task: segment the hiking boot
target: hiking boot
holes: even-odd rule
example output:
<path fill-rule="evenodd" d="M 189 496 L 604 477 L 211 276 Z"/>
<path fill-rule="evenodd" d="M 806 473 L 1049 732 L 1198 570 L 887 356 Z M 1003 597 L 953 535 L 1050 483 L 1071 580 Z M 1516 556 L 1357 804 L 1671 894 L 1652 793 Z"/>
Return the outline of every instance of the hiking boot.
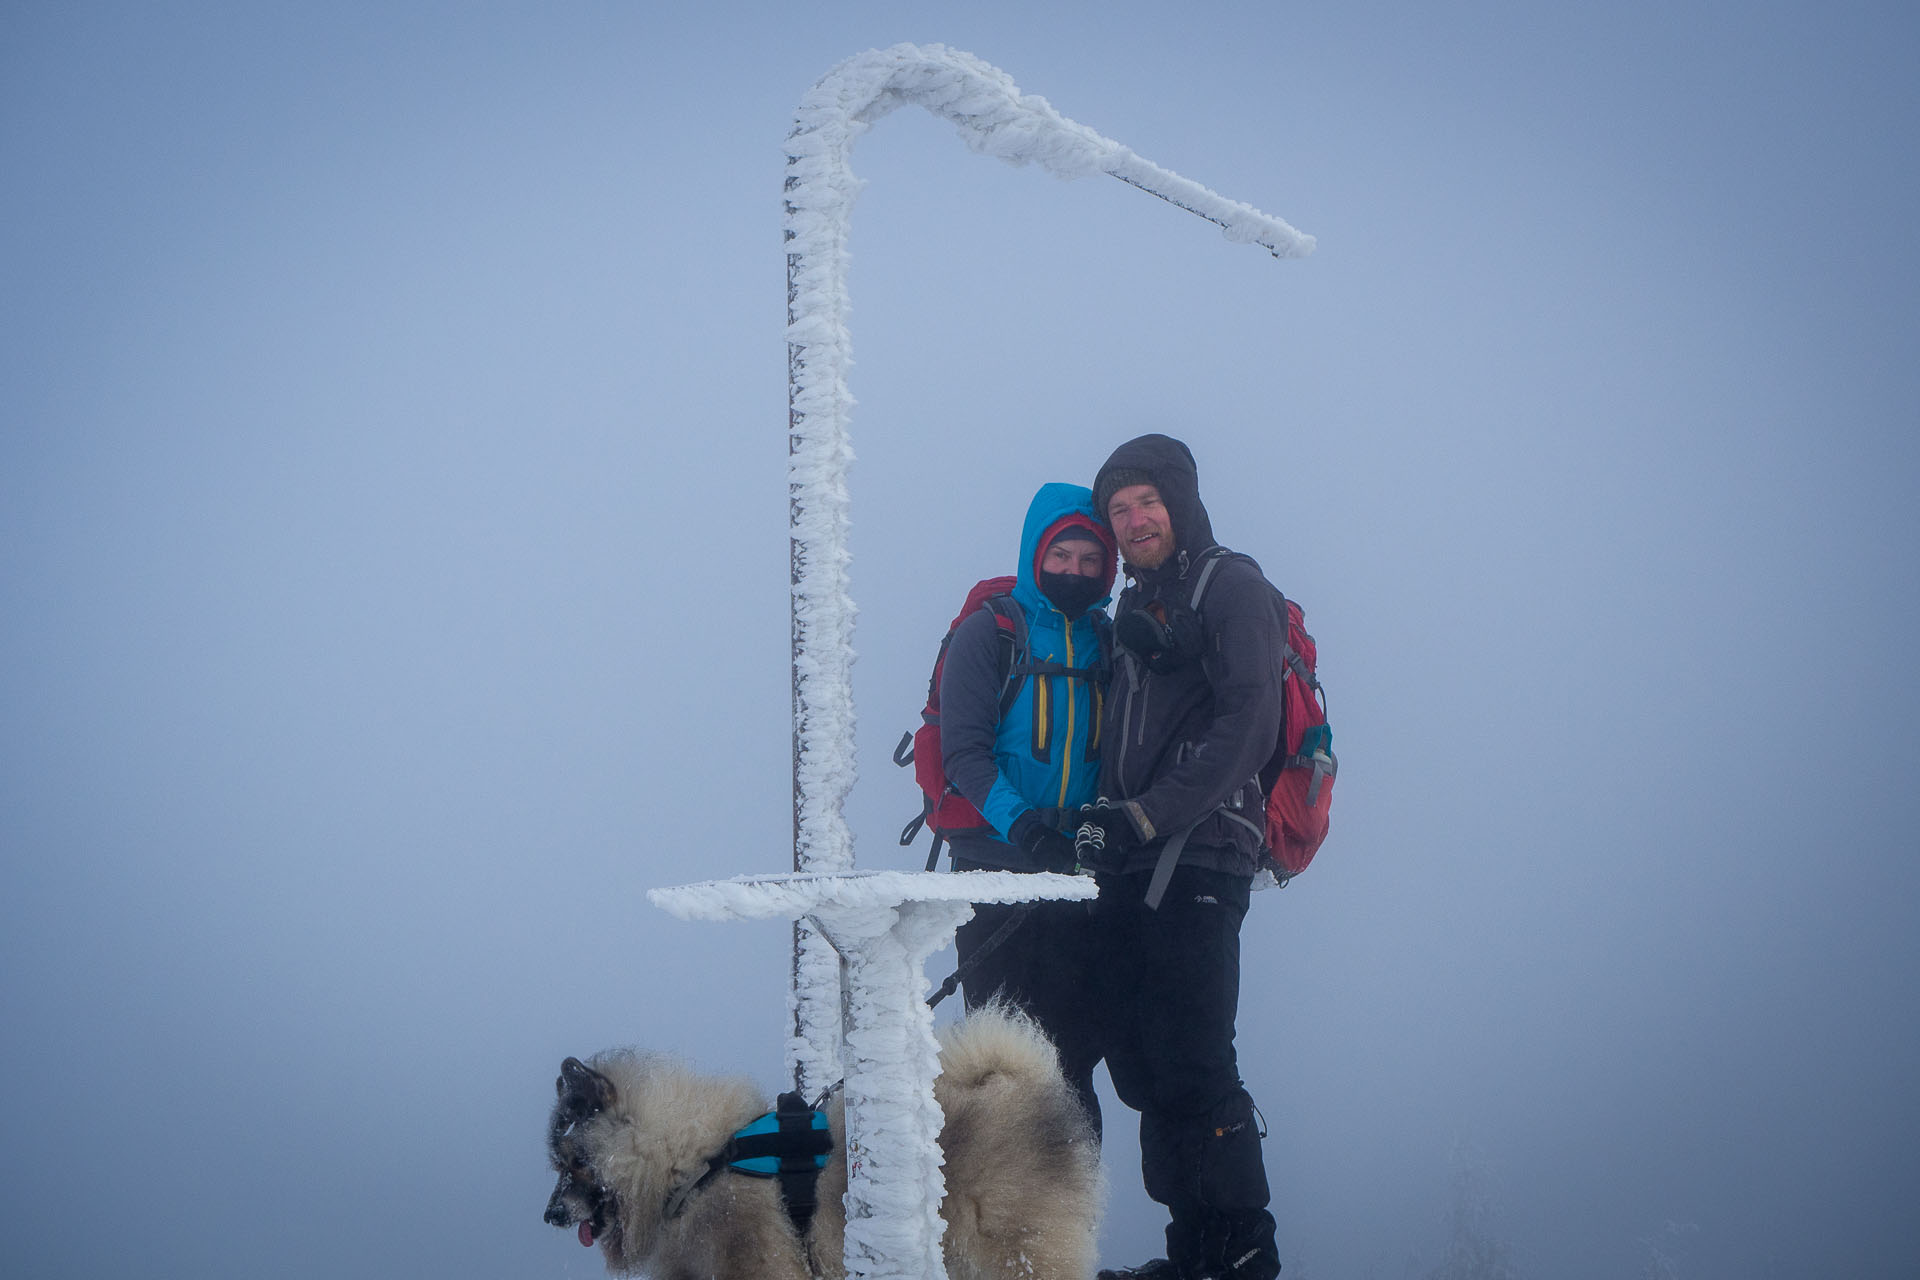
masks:
<path fill-rule="evenodd" d="M 1282 1270 L 1274 1238 L 1274 1220 L 1268 1212 L 1261 1210 L 1247 1213 L 1222 1215 L 1216 1225 L 1225 1228 L 1224 1237 L 1209 1241 L 1205 1254 L 1207 1265 L 1191 1269 L 1186 1280 L 1275 1280 Z"/>
<path fill-rule="evenodd" d="M 1096 1280 L 1183 1280 L 1182 1272 L 1177 1264 L 1165 1258 L 1157 1258 L 1138 1266 L 1119 1269 L 1103 1269 L 1097 1272 Z"/>

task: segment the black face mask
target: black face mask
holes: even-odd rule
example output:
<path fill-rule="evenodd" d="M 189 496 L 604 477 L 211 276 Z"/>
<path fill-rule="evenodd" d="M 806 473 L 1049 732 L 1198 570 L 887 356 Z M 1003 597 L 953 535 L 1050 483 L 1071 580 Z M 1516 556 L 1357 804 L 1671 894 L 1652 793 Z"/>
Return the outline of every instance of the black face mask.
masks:
<path fill-rule="evenodd" d="M 1163 674 L 1175 670 L 1202 654 L 1204 638 L 1198 617 L 1184 607 L 1169 609 L 1156 602 L 1143 609 L 1131 610 L 1116 620 L 1114 634 L 1117 642 L 1138 656 L 1153 673 Z"/>
<path fill-rule="evenodd" d="M 1041 571 L 1038 576 L 1040 588 L 1043 594 L 1070 619 L 1077 618 L 1106 593 L 1106 586 L 1098 577 Z"/>

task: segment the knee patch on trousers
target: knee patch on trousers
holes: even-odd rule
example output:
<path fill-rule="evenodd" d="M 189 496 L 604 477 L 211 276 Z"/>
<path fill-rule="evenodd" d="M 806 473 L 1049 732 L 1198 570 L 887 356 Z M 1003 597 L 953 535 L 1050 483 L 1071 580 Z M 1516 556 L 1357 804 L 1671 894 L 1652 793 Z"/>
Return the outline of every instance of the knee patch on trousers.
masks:
<path fill-rule="evenodd" d="M 1266 1131 L 1251 1097 L 1241 1088 L 1210 1111 L 1201 1144 L 1199 1185 L 1201 1202 L 1211 1208 L 1229 1211 L 1264 1209 L 1270 1198 L 1261 1147 Z"/>
<path fill-rule="evenodd" d="M 1265 1209 L 1270 1199 L 1261 1146 L 1266 1131 L 1250 1095 L 1242 1088 L 1234 1091 L 1202 1116 L 1171 1117 L 1150 1113 L 1143 1116 L 1141 1130 L 1143 1171 L 1148 1195 L 1156 1201 L 1171 1206 L 1193 1206 L 1221 1212 L 1241 1212 Z"/>

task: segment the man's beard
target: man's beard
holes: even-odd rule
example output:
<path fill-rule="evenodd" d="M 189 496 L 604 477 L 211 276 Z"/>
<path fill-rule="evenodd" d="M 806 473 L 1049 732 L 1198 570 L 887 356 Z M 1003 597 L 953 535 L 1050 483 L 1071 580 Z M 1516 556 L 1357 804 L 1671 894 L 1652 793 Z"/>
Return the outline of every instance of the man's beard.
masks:
<path fill-rule="evenodd" d="M 1160 537 L 1144 548 L 1132 547 L 1123 541 L 1120 545 L 1121 556 L 1129 566 L 1135 569 L 1151 571 L 1157 569 L 1173 556 L 1175 541 L 1169 528 L 1161 532 Z"/>

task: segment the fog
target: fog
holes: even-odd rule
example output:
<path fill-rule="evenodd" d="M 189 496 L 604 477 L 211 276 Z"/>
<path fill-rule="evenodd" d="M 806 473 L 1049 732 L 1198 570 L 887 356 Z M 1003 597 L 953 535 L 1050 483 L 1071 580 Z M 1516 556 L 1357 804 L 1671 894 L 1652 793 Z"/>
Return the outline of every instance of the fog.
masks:
<path fill-rule="evenodd" d="M 1043 480 L 1088 481 L 1115 443 L 1157 429 L 1191 444 L 1216 532 L 1306 606 L 1343 766 L 1329 841 L 1306 876 L 1256 898 L 1246 924 L 1241 1065 L 1263 1113 L 1288 1277 L 1430 1277 L 1476 1241 L 1524 1278 L 1910 1276 L 1920 1272 L 1920 1015 L 1914 819 L 1920 692 L 1904 654 L 1920 627 L 1915 16 L 1903 5 L 1638 4 L 1564 13 L 1524 4 L 924 6 L 855 2 L 819 14 L 782 6 L 13 5 L 0 15 L 0 1256 L 16 1276 L 597 1276 L 599 1258 L 545 1224 L 544 1116 L 560 1058 L 634 1042 L 780 1082 L 788 935 L 778 923 L 685 924 L 646 903 L 646 889 L 789 865 L 791 808 L 781 143 L 801 93 L 846 55 L 907 40 L 968 49 L 1108 138 L 1318 237 L 1313 257 L 1280 263 L 1110 179 L 1065 182 L 969 154 L 950 127 L 913 108 L 885 118 L 854 149 L 852 539 L 861 778 L 847 807 L 863 867 L 918 867 L 894 839 L 919 798 L 887 753 L 918 712 L 938 637 L 974 579 L 1010 570 L 1026 500 Z M 1107 1261 L 1158 1253 L 1160 1218 L 1141 1193 L 1129 1116 L 1109 1102 Z"/>

